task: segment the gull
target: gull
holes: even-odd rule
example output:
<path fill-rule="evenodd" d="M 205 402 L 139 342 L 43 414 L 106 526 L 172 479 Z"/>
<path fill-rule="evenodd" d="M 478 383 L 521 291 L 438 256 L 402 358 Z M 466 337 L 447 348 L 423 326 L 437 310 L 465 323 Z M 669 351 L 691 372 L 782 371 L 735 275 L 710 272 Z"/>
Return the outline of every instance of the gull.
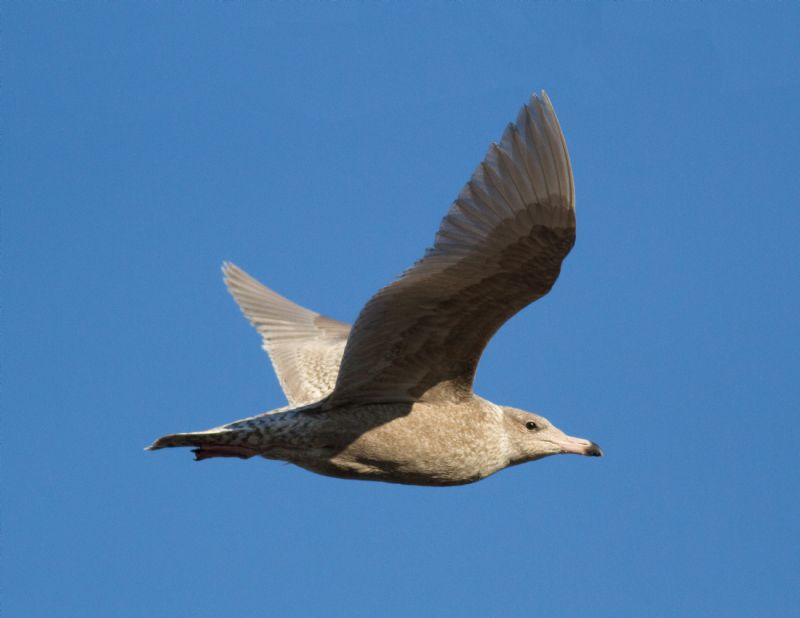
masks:
<path fill-rule="evenodd" d="M 232 263 L 223 264 L 224 281 L 245 316 L 259 332 L 289 405 L 204 431 L 166 435 L 155 441 L 147 450 L 193 446 L 196 459 L 257 456 L 286 461 L 316 473 L 339 478 L 434 486 L 458 485 L 476 482 L 504 468 L 561 453 L 601 456 L 603 451 L 592 441 L 568 436 L 541 415 L 488 401 L 474 393 L 473 383 L 480 356 L 493 335 L 509 318 L 550 291 L 575 240 L 576 221 L 573 176 L 564 136 L 547 94 L 533 95 L 487 154 L 444 217 L 434 241 L 422 258 L 368 301 L 352 326 L 299 306 L 259 283 Z"/>

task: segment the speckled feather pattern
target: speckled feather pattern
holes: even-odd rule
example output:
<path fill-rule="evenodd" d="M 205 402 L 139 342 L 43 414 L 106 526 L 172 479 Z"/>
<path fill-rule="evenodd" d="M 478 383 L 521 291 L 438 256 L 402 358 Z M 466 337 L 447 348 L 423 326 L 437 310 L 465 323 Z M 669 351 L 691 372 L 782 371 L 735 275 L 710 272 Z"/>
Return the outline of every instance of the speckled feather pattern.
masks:
<path fill-rule="evenodd" d="M 438 406 L 423 403 L 405 404 L 371 404 L 344 411 L 322 411 L 319 405 L 269 413 L 234 422 L 206 433 L 178 434 L 161 438 L 166 446 L 207 446 L 243 447 L 244 456 L 258 454 L 266 458 L 288 461 L 309 470 L 329 476 L 428 485 L 453 485 L 477 481 L 507 466 L 509 460 L 503 428 L 503 411 L 498 407 L 477 397 L 452 407 L 451 414 L 443 416 Z"/>
<path fill-rule="evenodd" d="M 444 218 L 434 242 L 420 261 L 371 298 L 352 327 L 304 308 L 270 290 L 232 264 L 224 264 L 225 282 L 245 315 L 260 333 L 290 406 L 205 431 L 164 436 L 149 448 L 194 446 L 199 459 L 222 456 L 262 457 L 287 461 L 317 473 L 345 478 L 429 485 L 452 485 L 477 481 L 505 467 L 562 452 L 595 455 L 602 453 L 592 442 L 567 436 L 541 416 L 489 402 L 472 393 L 472 384 L 481 353 L 492 336 L 511 316 L 550 291 L 575 240 L 574 185 L 565 142 L 549 98 L 535 95 L 488 153 Z"/>

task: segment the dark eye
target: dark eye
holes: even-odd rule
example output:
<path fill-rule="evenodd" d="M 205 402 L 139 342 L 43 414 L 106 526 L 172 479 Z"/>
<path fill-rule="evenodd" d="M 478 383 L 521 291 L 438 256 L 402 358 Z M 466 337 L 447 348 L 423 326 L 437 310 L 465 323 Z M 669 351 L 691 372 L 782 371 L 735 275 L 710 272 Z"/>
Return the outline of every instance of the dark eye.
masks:
<path fill-rule="evenodd" d="M 526 421 L 526 428 L 529 430 L 534 430 L 538 429 L 538 427 L 537 423 L 532 421 L 528 421 L 527 423 Z"/>

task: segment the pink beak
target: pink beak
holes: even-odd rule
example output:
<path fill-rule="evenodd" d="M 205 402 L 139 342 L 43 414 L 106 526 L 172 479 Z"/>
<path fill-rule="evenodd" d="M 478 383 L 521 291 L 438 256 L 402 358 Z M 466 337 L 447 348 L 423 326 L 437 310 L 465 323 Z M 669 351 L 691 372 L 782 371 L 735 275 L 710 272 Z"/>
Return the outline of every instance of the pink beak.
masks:
<path fill-rule="evenodd" d="M 560 447 L 563 453 L 570 453 L 587 456 L 602 456 L 603 452 L 597 444 L 588 440 L 569 436 L 565 436 L 562 440 L 554 441 L 556 445 Z"/>

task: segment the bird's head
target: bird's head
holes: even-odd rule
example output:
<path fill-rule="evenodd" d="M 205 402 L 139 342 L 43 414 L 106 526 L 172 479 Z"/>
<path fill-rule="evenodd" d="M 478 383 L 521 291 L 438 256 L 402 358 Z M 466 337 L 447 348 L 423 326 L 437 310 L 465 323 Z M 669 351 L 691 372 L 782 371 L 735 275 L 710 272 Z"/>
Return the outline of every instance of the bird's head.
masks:
<path fill-rule="evenodd" d="M 570 453 L 588 456 L 602 456 L 603 452 L 597 444 L 588 440 L 569 436 L 556 427 L 545 418 L 539 415 L 503 405 L 504 421 L 511 451 L 511 464 L 518 464 L 556 454 Z"/>

